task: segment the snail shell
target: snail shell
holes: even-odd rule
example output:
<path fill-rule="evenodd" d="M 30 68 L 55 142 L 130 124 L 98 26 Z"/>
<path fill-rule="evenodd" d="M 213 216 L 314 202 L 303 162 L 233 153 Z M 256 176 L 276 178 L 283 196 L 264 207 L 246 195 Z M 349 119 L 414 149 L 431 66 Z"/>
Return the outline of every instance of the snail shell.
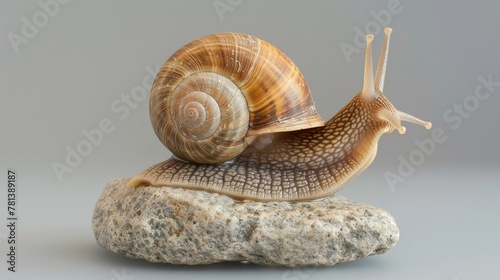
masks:
<path fill-rule="evenodd" d="M 152 87 L 150 101 L 150 115 L 155 132 L 164 145 L 175 155 L 184 160 L 197 163 L 220 163 L 234 158 L 242 152 L 256 135 L 295 130 L 323 126 L 324 122 L 316 111 L 309 88 L 303 76 L 293 62 L 282 52 L 270 44 L 253 36 L 234 33 L 221 33 L 207 36 L 191 42 L 174 53 L 161 68 Z"/>
<path fill-rule="evenodd" d="M 175 154 L 183 158 L 188 156 L 211 163 L 216 162 L 215 156 L 223 153 L 232 160 L 217 164 L 202 164 L 173 157 L 149 168 L 130 180 L 129 186 L 145 185 L 178 187 L 209 191 L 244 199 L 261 200 L 309 200 L 323 197 L 336 192 L 371 164 L 377 153 L 378 141 L 382 135 L 397 130 L 403 135 L 405 128 L 400 122 L 406 121 L 418 124 L 430 129 L 431 124 L 396 109 L 383 93 L 391 28 L 386 28 L 384 41 L 375 78 L 373 74 L 371 44 L 373 36 L 367 35 L 366 54 L 363 89 L 324 125 L 316 113 L 305 82 L 291 61 L 273 47 L 253 37 L 239 34 L 219 34 L 206 37 L 193 42 L 174 54 L 160 71 L 152 91 L 151 102 L 151 116 L 158 135 Z M 222 132 L 229 140 L 221 138 L 217 133 L 223 126 L 225 109 L 205 114 L 197 110 L 216 104 L 239 108 L 243 112 L 249 112 L 249 123 L 237 121 L 227 126 L 231 128 L 242 128 L 242 133 Z M 184 143 L 187 134 L 174 132 L 173 127 L 188 127 L 193 130 L 206 125 L 210 136 L 199 136 L 193 141 Z M 215 78 L 207 84 L 215 84 L 218 89 L 229 89 L 229 94 L 215 92 L 207 90 L 205 78 Z M 249 136 L 267 133 L 273 130 L 286 132 L 260 135 L 240 154 L 240 150 L 247 144 Z M 182 115 L 187 116 L 187 124 L 160 117 Z M 240 90 L 248 105 L 234 105 L 236 99 L 240 99 Z M 180 85 L 179 80 L 189 80 L 193 77 L 204 79 L 190 82 L 188 86 Z M 222 149 L 234 147 L 238 150 L 225 153 Z M 216 147 L 205 147 L 206 142 L 216 143 Z M 221 101 L 218 96 L 227 96 L 228 101 Z M 181 95 L 180 101 L 173 100 L 176 95 Z M 194 101 L 196 96 L 206 101 Z M 237 111 L 229 115 L 241 116 Z M 318 127 L 303 129 L 305 125 Z M 185 93 L 172 93 L 178 89 Z M 201 148 L 201 153 L 191 150 Z M 214 115 L 221 114 L 220 121 Z M 224 74 L 213 74 L 215 70 Z M 238 89 L 231 84 L 239 84 Z M 243 141 L 235 136 L 243 136 Z"/>

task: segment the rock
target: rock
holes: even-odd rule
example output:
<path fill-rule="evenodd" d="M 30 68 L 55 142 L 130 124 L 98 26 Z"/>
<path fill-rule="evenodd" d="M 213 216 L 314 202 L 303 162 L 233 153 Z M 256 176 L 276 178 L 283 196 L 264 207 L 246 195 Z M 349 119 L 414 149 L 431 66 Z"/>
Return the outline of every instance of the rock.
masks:
<path fill-rule="evenodd" d="M 301 266 L 327 266 L 385 252 L 395 245 L 399 238 L 399 230 L 393 218 L 387 211 L 343 198 L 339 196 L 333 196 L 320 200 L 305 202 L 259 202 L 235 200 L 226 196 L 199 191 L 167 187 L 146 187 L 130 188 L 125 186 L 129 179 L 118 179 L 109 183 L 97 203 L 93 217 L 93 228 L 98 244 L 111 251 L 133 258 L 138 258 L 150 261 L 177 264 L 207 264 L 226 261 L 243 261 L 266 265 Z"/>

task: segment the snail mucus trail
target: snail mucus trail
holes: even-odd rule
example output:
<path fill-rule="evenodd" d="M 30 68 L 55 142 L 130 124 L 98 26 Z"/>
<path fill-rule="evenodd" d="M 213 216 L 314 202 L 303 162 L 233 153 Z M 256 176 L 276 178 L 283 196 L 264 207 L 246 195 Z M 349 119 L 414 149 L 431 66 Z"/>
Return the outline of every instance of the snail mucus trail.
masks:
<path fill-rule="evenodd" d="M 396 109 L 383 93 L 391 29 L 385 28 L 385 37 L 375 76 L 373 78 L 371 45 L 374 35 L 366 35 L 366 51 L 363 88 L 351 101 L 329 120 L 323 124 L 316 116 L 305 118 L 297 118 L 299 122 L 313 127 L 307 128 L 301 125 L 294 131 L 287 131 L 287 127 L 293 127 L 292 121 L 282 121 L 285 128 L 278 132 L 268 131 L 260 134 L 251 132 L 251 123 L 239 145 L 245 146 L 243 151 L 230 159 L 225 159 L 218 163 L 198 163 L 183 159 L 174 152 L 174 156 L 145 170 L 130 181 L 128 186 L 167 186 L 201 190 L 223 194 L 234 198 L 264 201 L 289 201 L 317 199 L 333 194 L 339 190 L 349 181 L 370 165 L 376 156 L 378 140 L 382 134 L 392 133 L 396 128 L 400 134 L 405 134 L 405 127 L 401 125 L 402 121 L 412 122 L 430 129 L 431 124 Z M 238 36 L 254 41 L 259 39 L 246 35 L 229 33 L 209 35 L 208 44 L 216 37 L 221 41 L 232 41 L 226 38 Z M 152 119 L 156 116 L 154 109 L 177 111 L 177 106 L 153 104 L 153 95 L 149 106 Z M 161 127 L 155 131 L 160 138 L 182 138 L 186 136 L 165 134 L 165 130 Z M 152 90 L 152 96 L 161 81 L 160 76 L 165 74 L 160 70 Z M 239 70 L 247 61 L 241 59 L 232 62 Z M 183 150 L 189 152 L 197 144 L 188 144 Z M 209 156 L 219 154 L 218 150 L 207 149 Z M 169 92 L 161 90 L 162 99 L 168 98 Z M 187 116 L 200 115 L 198 111 L 189 111 Z M 160 124 L 164 126 L 164 121 L 153 120 L 153 126 Z M 247 102 L 255 94 L 246 92 Z M 314 104 L 306 110 L 315 112 Z M 226 47 L 217 42 L 215 48 Z M 273 77 L 262 76 L 256 78 L 269 79 Z M 214 103 L 210 100 L 196 104 Z M 289 77 L 282 75 L 276 75 L 281 79 Z M 222 80 L 232 79 L 226 75 Z M 174 54 L 170 59 L 179 59 Z M 263 69 L 252 69 L 257 73 Z M 276 94 L 287 95 L 287 91 Z M 195 88 L 195 96 L 200 95 Z M 203 46 L 207 49 L 214 46 Z M 254 78 L 246 78 L 246 82 Z M 254 105 L 248 104 L 249 109 Z M 272 59 L 271 55 L 265 59 Z M 232 61 L 227 59 L 226 64 Z M 284 61 L 288 61 L 286 55 Z M 188 67 L 192 65 L 182 65 Z"/>

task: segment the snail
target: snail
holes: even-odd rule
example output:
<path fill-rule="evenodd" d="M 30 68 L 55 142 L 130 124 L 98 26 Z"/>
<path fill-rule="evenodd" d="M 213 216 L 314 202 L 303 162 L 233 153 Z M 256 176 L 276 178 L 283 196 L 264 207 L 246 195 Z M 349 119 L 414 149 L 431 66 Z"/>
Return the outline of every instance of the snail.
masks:
<path fill-rule="evenodd" d="M 375 77 L 373 77 L 371 45 L 374 35 L 366 35 L 366 52 L 363 89 L 351 101 L 329 120 L 324 122 L 317 112 L 308 86 L 303 76 L 291 60 L 274 46 L 253 36 L 234 33 L 224 33 L 209 35 L 189 43 L 174 53 L 161 68 L 152 87 L 150 99 L 150 117 L 157 136 L 173 154 L 171 158 L 147 169 L 129 181 L 128 186 L 170 186 L 214 192 L 235 198 L 262 201 L 289 201 L 318 199 L 336 193 L 350 180 L 370 165 L 375 157 L 380 136 L 397 129 L 401 135 L 405 133 L 405 127 L 401 125 L 401 121 L 416 123 L 430 130 L 431 124 L 396 109 L 385 96 L 383 92 L 391 28 L 384 29 L 385 37 Z"/>

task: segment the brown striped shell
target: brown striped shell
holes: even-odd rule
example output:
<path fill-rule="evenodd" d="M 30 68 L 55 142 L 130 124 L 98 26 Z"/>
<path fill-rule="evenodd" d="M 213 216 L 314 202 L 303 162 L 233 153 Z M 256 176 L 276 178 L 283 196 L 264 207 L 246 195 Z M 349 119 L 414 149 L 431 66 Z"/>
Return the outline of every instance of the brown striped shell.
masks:
<path fill-rule="evenodd" d="M 309 88 L 303 76 L 293 62 L 283 53 L 272 45 L 253 36 L 235 33 L 220 33 L 206 36 L 196 40 L 179 49 L 167 60 L 158 73 L 151 91 L 150 110 L 151 120 L 156 133 L 162 142 L 173 154 L 182 159 L 197 163 L 218 163 L 227 161 L 239 155 L 247 146 L 251 136 L 323 126 L 324 122 L 316 111 Z"/>

